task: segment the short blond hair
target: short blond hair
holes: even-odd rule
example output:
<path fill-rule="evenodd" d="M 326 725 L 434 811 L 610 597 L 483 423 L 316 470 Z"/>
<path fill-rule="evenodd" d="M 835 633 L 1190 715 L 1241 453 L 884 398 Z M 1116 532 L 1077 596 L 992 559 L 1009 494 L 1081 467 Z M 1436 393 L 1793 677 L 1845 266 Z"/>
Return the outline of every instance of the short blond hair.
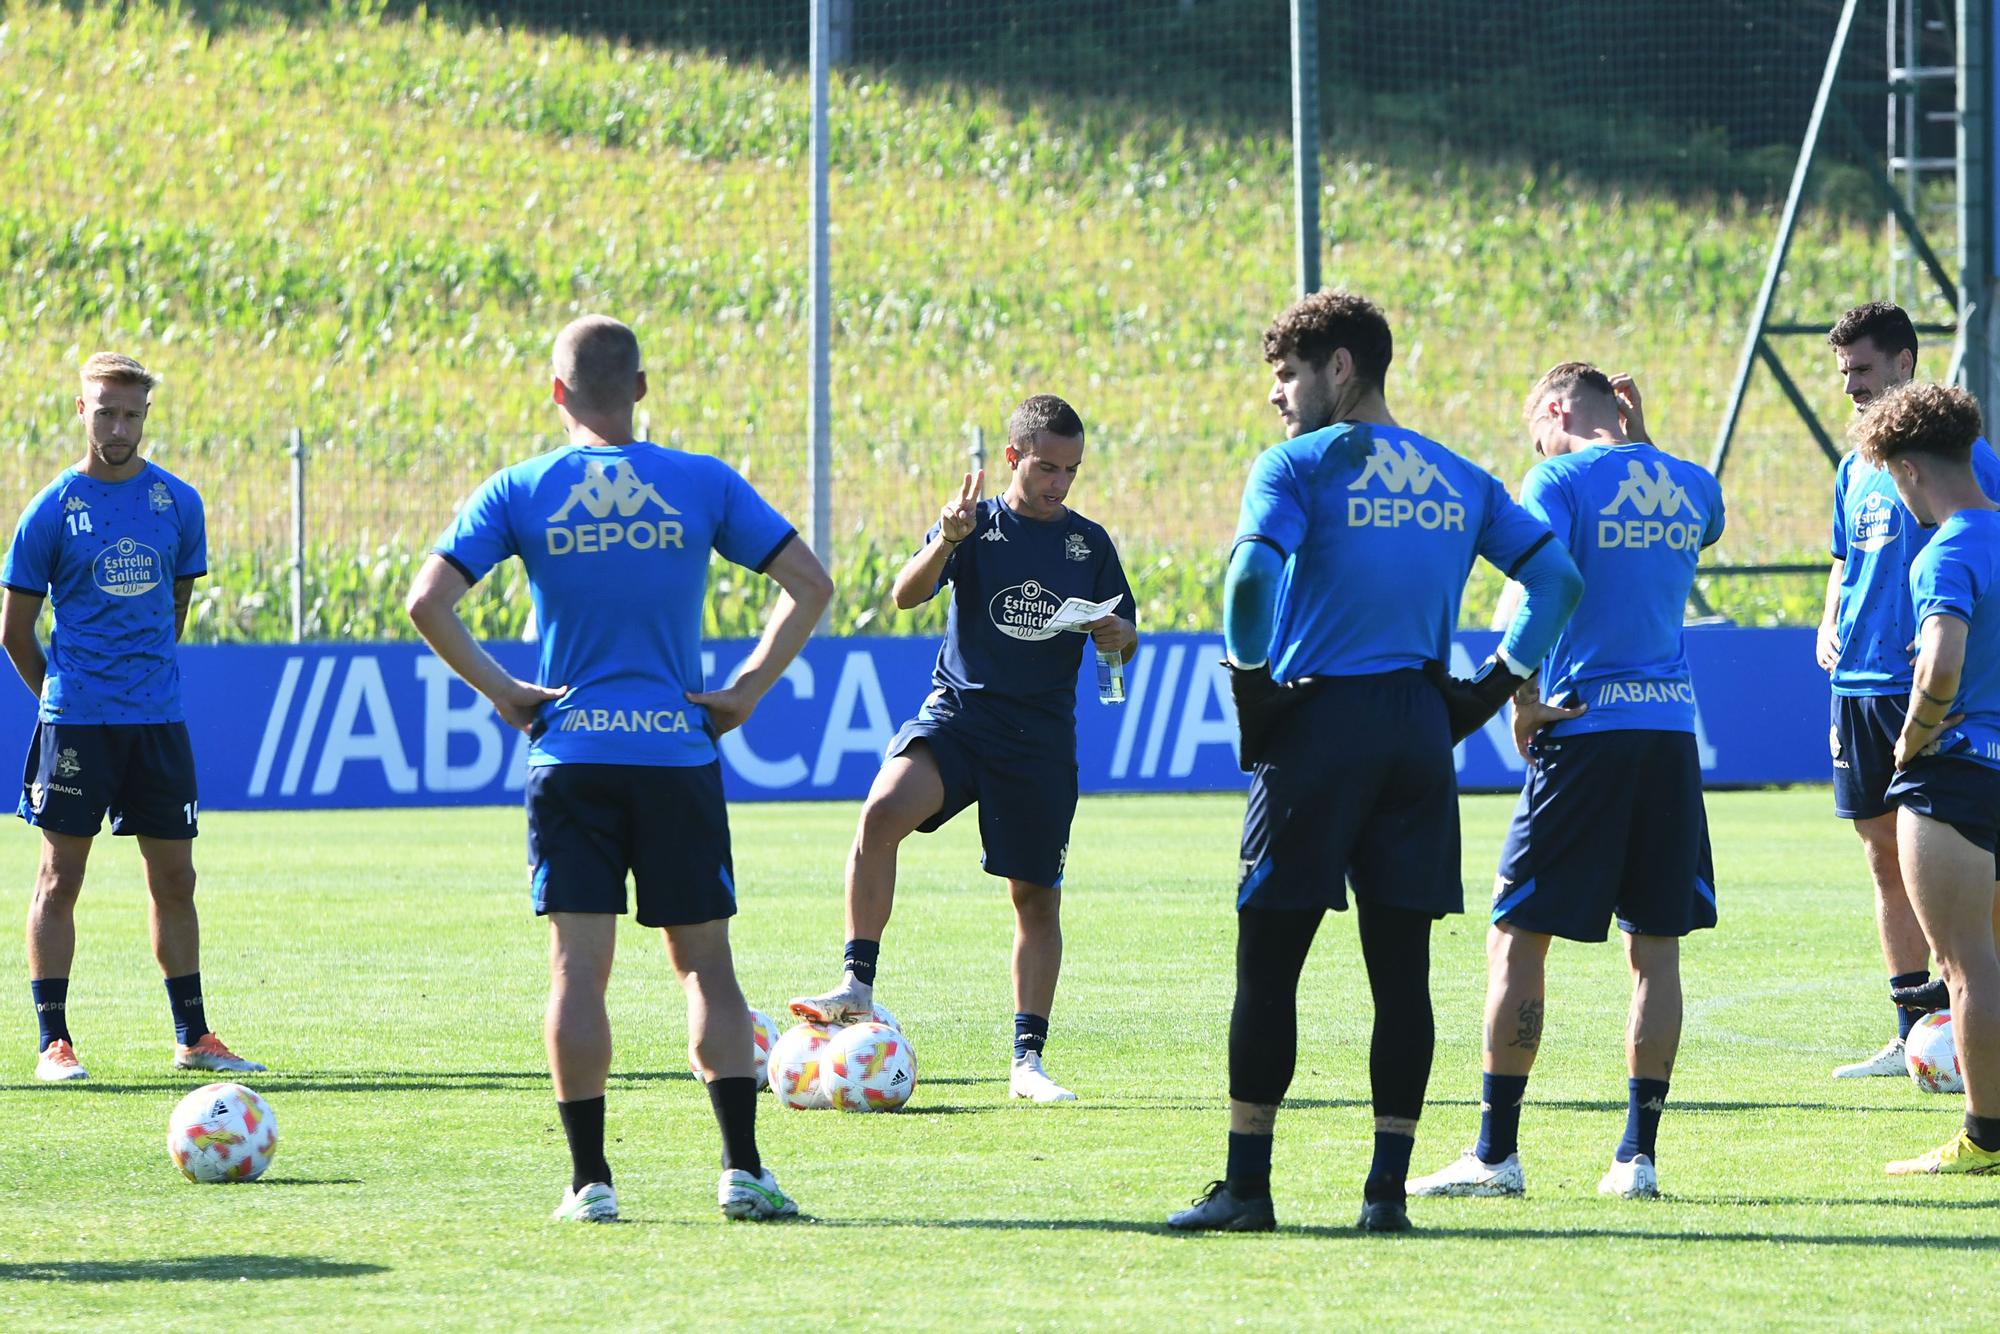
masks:
<path fill-rule="evenodd" d="M 139 386 L 150 392 L 160 383 L 159 377 L 133 358 L 119 353 L 97 352 L 87 359 L 81 367 L 80 378 L 84 384 L 94 383 Z"/>
<path fill-rule="evenodd" d="M 567 325 L 556 337 L 551 357 L 553 375 L 571 391 L 576 407 L 603 412 L 629 408 L 637 399 L 637 380 L 642 368 L 639 345 L 635 334 L 626 324 L 604 315 L 585 315 Z"/>

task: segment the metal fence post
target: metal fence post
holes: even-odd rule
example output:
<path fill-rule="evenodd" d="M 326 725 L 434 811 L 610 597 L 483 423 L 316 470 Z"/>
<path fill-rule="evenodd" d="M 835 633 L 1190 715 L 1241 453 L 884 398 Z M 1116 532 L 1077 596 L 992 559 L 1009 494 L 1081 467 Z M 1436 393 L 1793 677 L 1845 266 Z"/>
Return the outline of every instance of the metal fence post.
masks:
<path fill-rule="evenodd" d="M 1320 237 L 1319 110 L 1318 29 L 1316 0 L 1291 0 L 1294 174 L 1297 285 L 1302 296 L 1321 289 Z"/>
<path fill-rule="evenodd" d="M 291 642 L 302 643 L 305 612 L 305 455 L 302 430 L 294 426 L 290 432 L 287 451 L 290 459 L 291 499 Z"/>
<path fill-rule="evenodd" d="M 975 425 L 970 430 L 968 448 L 969 468 L 976 474 L 984 471 L 986 460 L 984 433 L 983 427 Z"/>

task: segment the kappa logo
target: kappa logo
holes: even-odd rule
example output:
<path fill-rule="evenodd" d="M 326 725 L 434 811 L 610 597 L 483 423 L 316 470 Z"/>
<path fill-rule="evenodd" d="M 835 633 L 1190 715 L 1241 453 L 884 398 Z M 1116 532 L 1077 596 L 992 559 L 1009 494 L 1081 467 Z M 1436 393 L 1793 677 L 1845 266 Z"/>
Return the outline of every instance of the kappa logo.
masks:
<path fill-rule="evenodd" d="M 65 500 L 64 509 L 66 513 L 75 513 L 81 511 L 87 511 L 89 507 L 86 501 L 80 497 L 72 495 Z"/>
<path fill-rule="evenodd" d="M 1066 536 L 1066 559 L 1073 561 L 1085 561 L 1092 555 L 1091 549 L 1081 534 L 1072 533 Z"/>
<path fill-rule="evenodd" d="M 1376 481 L 1388 495 L 1350 496 L 1348 504 L 1348 522 L 1351 527 L 1400 527 L 1410 522 L 1425 530 L 1464 531 L 1466 507 L 1456 499 L 1460 494 L 1434 463 L 1425 458 L 1414 442 L 1405 442 L 1400 448 L 1378 438 L 1359 476 L 1347 486 L 1350 491 L 1366 491 Z M 1435 486 L 1454 499 L 1410 499 L 1427 496 Z"/>
<path fill-rule="evenodd" d="M 66 748 L 59 751 L 54 766 L 57 774 L 62 777 L 73 777 L 81 773 L 83 767 L 74 748 Z"/>
<path fill-rule="evenodd" d="M 1666 462 L 1657 462 L 1651 474 L 1639 460 L 1630 460 L 1627 473 L 1610 502 L 1600 510 L 1600 515 L 1613 515 L 1625 511 L 1643 517 L 1618 519 L 1600 518 L 1598 526 L 1598 545 L 1605 548 L 1648 548 L 1660 544 L 1674 550 L 1698 551 L 1706 526 L 1685 489 L 1674 482 Z M 1685 512 L 1689 519 L 1678 522 L 1667 522 Z"/>
<path fill-rule="evenodd" d="M 562 506 L 549 516 L 544 534 L 549 555 L 600 552 L 622 545 L 641 550 L 683 547 L 683 528 L 678 518 L 680 512 L 663 499 L 652 484 L 640 481 L 629 461 L 614 461 L 608 469 L 596 459 L 587 460 L 584 478 L 573 486 Z M 579 505 L 594 522 L 578 522 L 562 527 Z M 654 518 L 647 512 L 649 505 L 668 518 Z"/>
<path fill-rule="evenodd" d="M 1872 552 L 1889 546 L 1901 535 L 1903 510 L 1900 502 L 1879 491 L 1869 493 L 1856 507 L 1851 516 L 1851 545 L 1859 550 Z"/>
<path fill-rule="evenodd" d="M 148 499 L 151 509 L 156 513 L 162 513 L 173 506 L 175 502 L 169 489 L 163 481 L 156 480 L 149 492 Z"/>
<path fill-rule="evenodd" d="M 991 542 L 1007 542 L 1005 535 L 996 524 L 981 535 L 980 540 Z"/>

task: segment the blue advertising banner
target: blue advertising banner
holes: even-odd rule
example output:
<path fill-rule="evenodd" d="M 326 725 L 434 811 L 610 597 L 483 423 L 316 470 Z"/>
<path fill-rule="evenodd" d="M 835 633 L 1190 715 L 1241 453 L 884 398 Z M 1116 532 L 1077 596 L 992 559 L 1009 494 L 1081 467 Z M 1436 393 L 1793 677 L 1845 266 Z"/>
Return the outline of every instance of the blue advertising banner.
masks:
<path fill-rule="evenodd" d="M 504 727 L 490 708 L 420 644 L 197 646 L 182 650 L 183 678 L 203 805 L 208 810 L 514 803 L 525 779 L 525 738 Z M 927 694 L 938 641 L 916 637 L 813 640 L 746 726 L 721 740 L 726 789 L 731 800 L 856 799 L 865 794 L 887 741 Z M 1078 704 L 1080 785 L 1085 792 L 1242 790 L 1247 782 L 1234 760 L 1235 723 L 1217 635 L 1148 635 L 1127 671 L 1127 703 L 1100 705 L 1088 653 Z M 1810 629 L 1699 628 L 1687 635 L 1700 706 L 1699 756 L 1710 784 L 1744 786 L 1829 779 L 1827 680 L 1813 663 Z M 1524 768 L 1503 715 L 1458 749 L 1461 784 L 1468 789 L 1518 789 Z M 34 722 L 30 699 L 17 688 L 0 724 L 4 755 L 23 756 Z M 710 681 L 727 678 L 753 646 L 742 641 L 712 643 L 703 656 Z M 1452 646 L 1453 670 L 1467 675 L 1499 636 L 1468 632 Z M 504 642 L 489 647 L 510 671 L 533 674 L 534 646 Z"/>

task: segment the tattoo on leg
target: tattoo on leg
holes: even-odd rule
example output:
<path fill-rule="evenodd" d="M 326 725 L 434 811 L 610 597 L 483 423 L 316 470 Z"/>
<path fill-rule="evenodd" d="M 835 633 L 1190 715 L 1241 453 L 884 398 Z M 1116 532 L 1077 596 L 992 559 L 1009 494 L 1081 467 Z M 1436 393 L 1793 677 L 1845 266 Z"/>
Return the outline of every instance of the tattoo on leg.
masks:
<path fill-rule="evenodd" d="M 1519 1008 L 1517 1033 L 1508 1045 L 1528 1050 L 1537 1050 L 1543 1027 L 1544 1002 L 1539 999 L 1524 1001 Z"/>
<path fill-rule="evenodd" d="M 1277 1104 L 1250 1104 L 1247 1117 L 1249 1129 L 1246 1133 L 1261 1135 L 1273 1134 L 1278 1108 Z"/>

